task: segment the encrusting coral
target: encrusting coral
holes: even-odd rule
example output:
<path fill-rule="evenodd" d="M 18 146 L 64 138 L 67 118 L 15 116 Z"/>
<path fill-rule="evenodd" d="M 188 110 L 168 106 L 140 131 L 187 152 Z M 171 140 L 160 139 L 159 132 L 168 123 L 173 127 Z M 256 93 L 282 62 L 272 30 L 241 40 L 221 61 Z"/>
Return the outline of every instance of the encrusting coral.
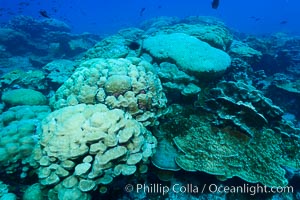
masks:
<path fill-rule="evenodd" d="M 277 133 L 270 129 L 264 129 L 257 133 L 252 138 L 241 136 L 241 133 L 228 126 L 218 130 L 214 127 L 207 124 L 200 120 L 194 127 L 187 131 L 185 136 L 179 136 L 174 139 L 175 145 L 184 153 L 176 158 L 176 163 L 183 169 L 189 171 L 201 171 L 218 176 L 223 179 L 231 178 L 237 176 L 251 183 L 259 182 L 267 186 L 272 187 L 284 186 L 288 184 L 288 181 L 285 177 L 285 170 L 280 166 L 286 166 L 299 168 L 300 157 L 299 152 L 300 148 L 299 139 L 285 137 Z M 293 156 L 287 154 L 290 151 L 294 152 Z"/>
<path fill-rule="evenodd" d="M 282 119 L 283 111 L 252 86 L 239 82 L 219 82 L 215 88 L 210 89 L 208 93 L 201 97 L 195 104 L 198 108 L 198 112 L 194 111 L 189 114 L 183 114 L 177 111 L 181 116 L 168 116 L 174 118 L 162 126 L 167 127 L 167 131 L 173 134 L 178 133 L 174 138 L 175 144 L 182 153 L 176 157 L 176 163 L 183 169 L 187 171 L 201 171 L 218 176 L 222 180 L 237 176 L 248 182 L 255 183 L 259 182 L 266 186 L 273 187 L 284 186 L 288 184 L 288 180 L 285 176 L 286 172 L 283 167 L 290 167 L 296 169 L 300 169 L 300 141 L 299 136 L 300 130 L 289 125 Z"/>

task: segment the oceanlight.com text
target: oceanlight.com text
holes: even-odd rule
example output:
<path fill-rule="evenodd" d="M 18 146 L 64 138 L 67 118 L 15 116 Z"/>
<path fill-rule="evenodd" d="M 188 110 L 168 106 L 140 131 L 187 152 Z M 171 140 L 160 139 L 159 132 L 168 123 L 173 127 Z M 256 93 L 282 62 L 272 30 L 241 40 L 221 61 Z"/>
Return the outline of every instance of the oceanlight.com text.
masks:
<path fill-rule="evenodd" d="M 227 193 L 225 194 L 233 193 L 250 194 L 248 195 L 279 193 L 293 193 L 294 190 L 292 186 L 280 187 L 271 187 L 263 186 L 258 184 L 254 185 L 245 184 L 237 186 L 218 185 L 214 184 L 205 184 L 201 185 L 189 184 L 183 185 L 179 184 L 175 184 L 170 186 L 168 185 L 164 185 L 160 183 L 155 183 L 151 184 L 138 184 L 134 185 L 130 184 L 127 184 L 124 189 L 127 192 L 145 193 L 150 194 L 158 194 L 165 195 L 170 192 L 177 193 L 188 193 L 192 194 L 207 193 Z"/>

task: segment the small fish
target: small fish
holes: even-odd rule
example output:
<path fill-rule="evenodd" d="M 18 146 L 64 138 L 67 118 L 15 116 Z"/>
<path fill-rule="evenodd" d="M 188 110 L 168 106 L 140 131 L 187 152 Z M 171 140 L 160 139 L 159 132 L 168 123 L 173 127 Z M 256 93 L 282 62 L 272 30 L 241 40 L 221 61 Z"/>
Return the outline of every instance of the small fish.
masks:
<path fill-rule="evenodd" d="M 50 18 L 46 10 L 40 10 L 39 12 L 41 16 L 45 17 L 46 18 Z"/>
<path fill-rule="evenodd" d="M 219 5 L 219 0 L 213 0 L 211 4 L 211 5 L 213 9 L 217 9 Z"/>
<path fill-rule="evenodd" d="M 58 9 L 56 7 L 52 7 L 51 10 L 52 12 L 57 13 Z"/>
<path fill-rule="evenodd" d="M 143 9 L 142 7 L 139 13 L 140 16 L 143 16 L 143 14 L 146 9 L 144 6 Z"/>
<path fill-rule="evenodd" d="M 25 2 L 20 2 L 18 3 L 20 7 L 21 6 L 29 6 L 29 2 L 27 2 L 23 1 Z"/>
<path fill-rule="evenodd" d="M 255 21 L 259 21 L 260 19 L 261 18 L 254 16 L 249 17 Z"/>
<path fill-rule="evenodd" d="M 287 24 L 289 22 L 285 20 L 283 20 L 279 23 L 282 25 Z"/>
<path fill-rule="evenodd" d="M 11 11 L 9 11 L 8 10 L 7 15 L 15 15 L 15 13 Z"/>

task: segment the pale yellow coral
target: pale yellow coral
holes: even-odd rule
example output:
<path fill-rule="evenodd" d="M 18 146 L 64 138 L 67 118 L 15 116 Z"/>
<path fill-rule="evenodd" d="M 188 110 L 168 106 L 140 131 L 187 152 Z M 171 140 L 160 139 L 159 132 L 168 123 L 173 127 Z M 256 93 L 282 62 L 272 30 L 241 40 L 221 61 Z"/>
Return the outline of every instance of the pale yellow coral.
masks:
<path fill-rule="evenodd" d="M 92 59 L 82 62 L 79 69 L 60 87 L 52 98 L 50 104 L 56 109 L 81 103 L 90 104 L 104 103 L 110 108 L 119 108 L 129 113 L 136 119 L 142 119 L 143 125 L 155 125 L 157 122 L 157 118 L 163 115 L 167 100 L 165 96 L 159 79 L 153 72 L 152 65 L 138 58 L 129 58 L 127 59 Z M 141 117 L 146 112 L 146 119 L 145 116 Z"/>
<path fill-rule="evenodd" d="M 40 165 L 38 171 L 41 185 L 58 185 L 59 190 L 65 191 L 66 188 L 72 189 L 78 189 L 82 192 L 87 192 L 96 188 L 100 184 L 107 184 L 111 182 L 116 175 L 130 175 L 136 172 L 138 163 L 146 162 L 153 153 L 156 146 L 156 139 L 137 121 L 120 109 L 109 109 L 103 104 L 90 105 L 80 104 L 79 105 L 66 107 L 55 111 L 47 116 L 42 123 L 42 129 L 40 145 L 36 147 L 35 153 L 41 152 L 42 155 L 35 154 L 34 158 Z M 120 168 L 118 173 L 113 173 L 118 169 L 117 165 Z"/>

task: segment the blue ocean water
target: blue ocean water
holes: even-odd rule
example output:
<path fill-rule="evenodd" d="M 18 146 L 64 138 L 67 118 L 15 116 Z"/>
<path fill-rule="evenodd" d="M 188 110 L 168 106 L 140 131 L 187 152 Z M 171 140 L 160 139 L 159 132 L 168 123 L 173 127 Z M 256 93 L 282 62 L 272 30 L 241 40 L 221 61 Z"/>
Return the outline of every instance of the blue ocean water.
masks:
<path fill-rule="evenodd" d="M 214 16 L 220 18 L 230 27 L 238 31 L 254 34 L 266 34 L 274 32 L 286 32 L 296 34 L 300 33 L 299 11 L 300 3 L 298 0 L 266 0 L 262 1 L 258 0 L 241 1 L 233 0 L 220 0 L 219 8 L 215 10 L 211 8 L 211 0 L 187 0 L 183 1 L 151 0 L 129 0 L 125 1 L 113 0 L 66 0 L 62 1 L 56 0 L 42 1 L 34 0 L 20 1 L 0 0 L 1 13 L 0 22 L 4 23 L 15 15 L 21 14 L 31 16 L 35 18 L 41 18 L 38 11 L 42 9 L 47 11 L 51 17 L 60 19 L 70 24 L 76 33 L 87 32 L 102 34 L 115 32 L 122 28 L 136 26 L 141 22 L 147 19 L 160 16 L 175 16 L 179 17 L 194 16 Z M 144 7 L 143 14 L 140 13 Z"/>
<path fill-rule="evenodd" d="M 183 1 L 155 0 L 0 0 L 0 199 L 49 200 L 96 200 L 101 199 L 134 200 L 181 199 L 242 200 L 300 200 L 300 0 L 187 0 Z"/>

